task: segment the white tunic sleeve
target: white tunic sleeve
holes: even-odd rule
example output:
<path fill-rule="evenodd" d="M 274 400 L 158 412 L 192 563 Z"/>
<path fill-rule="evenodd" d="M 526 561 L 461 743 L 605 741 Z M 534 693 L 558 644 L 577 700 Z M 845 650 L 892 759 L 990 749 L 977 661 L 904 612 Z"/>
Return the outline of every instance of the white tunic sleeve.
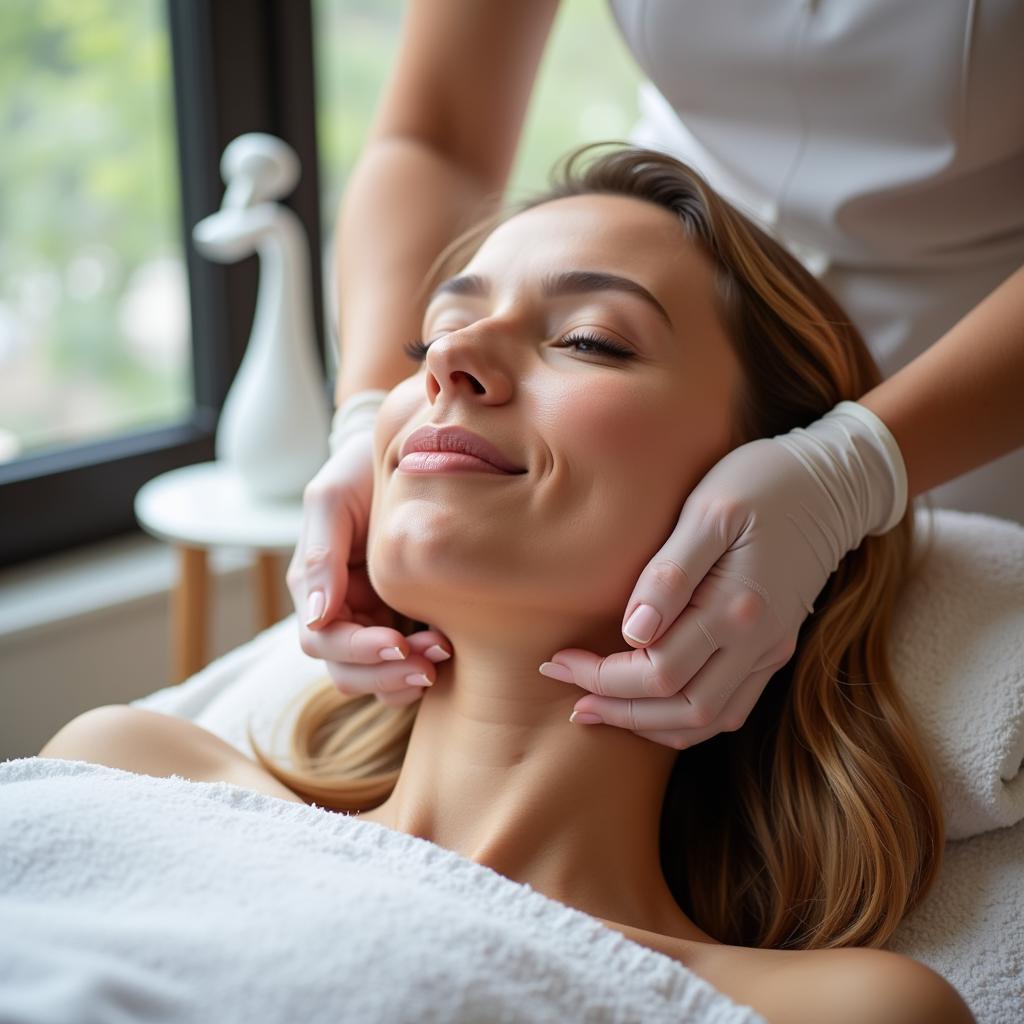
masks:
<path fill-rule="evenodd" d="M 695 167 L 717 190 L 779 239 L 836 295 L 865 337 L 887 377 L 923 352 L 1024 262 L 1024 4 L 1017 0 L 932 0 L 917 4 L 872 0 L 851 4 L 830 0 L 609 0 L 613 15 L 640 66 L 650 78 L 638 90 L 640 116 L 629 141 L 674 155 Z M 1024 521 L 1024 449 L 929 492 L 935 504 Z"/>

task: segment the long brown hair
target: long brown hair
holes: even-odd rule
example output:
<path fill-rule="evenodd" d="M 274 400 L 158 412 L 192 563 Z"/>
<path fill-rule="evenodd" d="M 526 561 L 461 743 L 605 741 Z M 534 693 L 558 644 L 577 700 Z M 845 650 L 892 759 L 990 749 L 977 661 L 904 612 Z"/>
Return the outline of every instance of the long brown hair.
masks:
<path fill-rule="evenodd" d="M 680 907 L 698 926 L 727 944 L 804 949 L 855 945 L 880 947 L 933 884 L 941 865 L 945 828 L 934 771 L 911 716 L 894 683 L 887 646 L 895 602 L 910 568 L 914 514 L 909 513 L 887 534 L 867 537 L 841 560 L 801 628 L 794 656 L 772 678 L 743 726 L 679 752 L 667 787 L 659 830 L 662 871 Z M 862 337 L 826 289 L 786 249 L 717 194 L 694 169 L 665 154 L 615 143 L 595 143 L 571 151 L 555 167 L 549 189 L 500 210 L 454 240 L 436 259 L 422 292 L 465 265 L 497 224 L 540 203 L 572 195 L 608 193 L 649 201 L 669 210 L 716 267 L 716 301 L 742 370 L 734 412 L 734 446 L 810 424 L 843 399 L 856 400 L 882 379 Z M 384 802 L 397 780 L 418 705 L 392 707 L 367 696 L 341 695 L 328 679 L 306 694 L 291 735 L 291 769 L 273 762 L 249 736 L 260 764 L 304 798 L 338 811 L 365 810 Z M 616 147 L 584 163 L 595 148 Z M 405 619 L 406 633 L 425 626 Z"/>

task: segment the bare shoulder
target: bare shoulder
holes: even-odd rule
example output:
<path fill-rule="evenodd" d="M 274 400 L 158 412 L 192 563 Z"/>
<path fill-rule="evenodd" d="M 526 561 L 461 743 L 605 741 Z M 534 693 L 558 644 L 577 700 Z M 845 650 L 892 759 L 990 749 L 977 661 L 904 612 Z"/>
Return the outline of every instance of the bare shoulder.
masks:
<path fill-rule="evenodd" d="M 305 802 L 242 752 L 212 732 L 184 718 L 125 705 L 105 705 L 85 712 L 67 723 L 40 751 L 40 756 L 84 761 L 157 777 L 176 775 L 195 781 L 222 781 L 295 802 Z"/>
<path fill-rule="evenodd" d="M 862 947 L 813 950 L 781 950 L 684 939 L 598 918 L 603 923 L 638 943 L 671 956 L 739 1005 L 751 1007 L 772 1024 L 977 1024 L 957 990 L 937 972 L 915 960 L 893 952 Z"/>
<path fill-rule="evenodd" d="M 762 1012 L 772 1024 L 801 1024 L 824 1020 L 837 1024 L 976 1024 L 975 1019 L 955 987 L 931 968 L 906 956 L 883 950 L 863 948 L 792 951 L 786 963 L 780 962 L 777 972 L 763 978 L 760 996 L 765 1008 Z"/>

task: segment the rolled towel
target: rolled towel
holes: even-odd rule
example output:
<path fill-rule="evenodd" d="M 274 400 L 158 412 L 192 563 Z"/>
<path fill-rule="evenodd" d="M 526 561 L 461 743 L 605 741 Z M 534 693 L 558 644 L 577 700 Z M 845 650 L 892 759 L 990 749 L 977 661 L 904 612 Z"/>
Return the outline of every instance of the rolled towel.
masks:
<path fill-rule="evenodd" d="M 917 554 L 923 559 L 899 600 L 892 637 L 892 661 L 896 680 L 926 738 L 937 768 L 949 839 L 961 839 L 1024 820 L 1024 525 L 981 514 L 936 509 L 930 525 L 928 511 L 917 509 Z"/>

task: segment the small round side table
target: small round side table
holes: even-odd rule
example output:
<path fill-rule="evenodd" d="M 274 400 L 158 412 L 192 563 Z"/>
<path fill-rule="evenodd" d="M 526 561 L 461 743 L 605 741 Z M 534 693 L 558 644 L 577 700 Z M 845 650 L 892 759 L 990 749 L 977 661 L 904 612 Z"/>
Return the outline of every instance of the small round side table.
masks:
<path fill-rule="evenodd" d="M 258 595 L 257 629 L 265 629 L 282 617 L 277 596 L 278 555 L 292 552 L 300 536 L 303 511 L 302 499 L 273 501 L 251 497 L 238 473 L 225 463 L 214 461 L 179 468 L 154 478 L 140 488 L 134 500 L 134 513 L 142 529 L 178 548 L 179 575 L 172 602 L 172 663 L 175 683 L 188 678 L 207 663 L 208 606 L 208 577 L 207 550 L 212 547 L 239 547 L 255 552 L 255 572 Z"/>

